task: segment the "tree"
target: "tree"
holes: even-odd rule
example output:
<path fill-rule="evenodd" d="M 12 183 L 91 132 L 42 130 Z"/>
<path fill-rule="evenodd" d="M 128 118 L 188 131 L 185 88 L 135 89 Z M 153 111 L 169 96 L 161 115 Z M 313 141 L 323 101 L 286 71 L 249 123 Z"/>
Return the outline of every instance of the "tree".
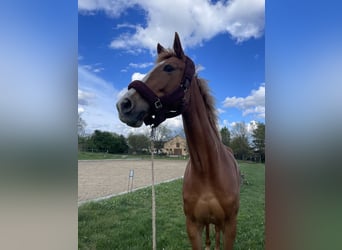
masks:
<path fill-rule="evenodd" d="M 82 118 L 79 112 L 78 115 L 78 149 L 82 151 L 83 150 L 86 148 L 87 140 L 87 138 L 85 136 L 85 131 L 86 123 Z"/>
<path fill-rule="evenodd" d="M 99 130 L 95 130 L 93 135 L 92 138 L 93 142 L 95 146 L 99 151 L 104 152 L 109 151 L 109 149 L 111 146 L 112 141 L 112 137 L 110 133 L 108 132 L 103 132 Z"/>
<path fill-rule="evenodd" d="M 83 119 L 79 113 L 78 115 L 78 136 L 83 137 L 84 137 L 85 133 L 86 122 Z"/>
<path fill-rule="evenodd" d="M 155 139 L 154 146 L 156 150 L 158 153 L 161 152 L 163 147 L 164 147 L 164 143 L 170 139 L 171 139 L 171 137 L 172 131 L 165 126 L 164 125 L 160 125 L 160 126 L 156 128 L 155 133 Z"/>
<path fill-rule="evenodd" d="M 247 138 L 247 136 L 248 138 L 247 133 L 248 135 L 246 125 L 244 122 L 237 122 L 239 123 L 235 123 L 232 128 L 232 136 L 235 137 L 243 137 Z"/>
<path fill-rule="evenodd" d="M 136 134 L 130 133 L 128 136 L 127 140 L 130 148 L 133 153 L 143 152 L 144 151 L 148 151 L 150 140 L 146 135 L 142 134 Z"/>
<path fill-rule="evenodd" d="M 184 138 L 186 137 L 185 132 L 183 126 L 180 127 L 176 129 L 170 134 L 170 138 L 169 139 L 178 135 Z"/>
<path fill-rule="evenodd" d="M 107 132 L 105 131 L 103 132 L 99 130 L 95 130 L 91 137 L 89 139 L 88 145 L 90 146 L 91 145 L 96 151 L 112 153 L 126 153 L 128 150 L 128 146 L 124 137 L 115 133 Z"/>
<path fill-rule="evenodd" d="M 253 140 L 252 141 L 252 146 L 254 153 L 258 155 L 261 162 L 264 162 L 265 160 L 265 124 L 263 123 L 258 122 L 257 125 L 256 129 L 253 130 L 252 135 Z"/>
<path fill-rule="evenodd" d="M 129 148 L 128 144 L 127 143 L 126 138 L 122 135 L 113 134 L 114 138 L 113 142 L 113 146 L 112 148 L 115 152 L 116 153 L 127 153 Z"/>
<path fill-rule="evenodd" d="M 236 159 L 245 160 L 249 157 L 250 153 L 250 149 L 247 138 L 245 137 L 234 137 L 231 142 L 230 146 L 232 149 L 234 153 L 234 155 Z"/>
<path fill-rule="evenodd" d="M 232 133 L 233 137 L 231 141 L 230 146 L 232 149 L 236 158 L 238 159 L 245 160 L 250 156 L 250 148 L 248 140 L 248 135 L 245 123 L 244 122 L 240 122 L 235 124 L 232 129 Z"/>
<path fill-rule="evenodd" d="M 226 145 L 226 146 L 230 146 L 230 140 L 231 140 L 230 136 L 230 132 L 228 128 L 227 127 L 223 127 L 220 131 L 221 137 L 222 139 L 222 143 Z"/>

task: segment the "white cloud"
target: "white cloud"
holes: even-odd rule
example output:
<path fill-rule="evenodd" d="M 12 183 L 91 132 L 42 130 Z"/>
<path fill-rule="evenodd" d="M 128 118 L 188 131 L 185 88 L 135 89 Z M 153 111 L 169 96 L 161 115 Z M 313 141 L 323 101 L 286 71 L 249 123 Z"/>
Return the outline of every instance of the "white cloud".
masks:
<path fill-rule="evenodd" d="M 86 106 L 89 105 L 89 101 L 90 101 L 95 98 L 95 94 L 90 92 L 85 91 L 80 89 L 78 89 L 78 104 L 82 106 Z M 83 110 L 84 112 L 84 109 Z"/>
<path fill-rule="evenodd" d="M 265 118 L 265 85 L 263 84 L 256 90 L 252 90 L 250 95 L 246 97 L 227 97 L 223 102 L 223 106 L 227 108 L 231 108 L 234 107 L 239 109 L 242 110 L 242 114 L 243 116 L 250 115 L 250 114 L 255 115 L 260 118 Z"/>
<path fill-rule="evenodd" d="M 253 131 L 257 128 L 257 121 L 253 120 L 252 120 L 247 123 L 243 122 L 239 122 L 233 121 L 235 122 L 230 122 L 227 120 L 223 120 L 223 123 L 219 125 L 220 129 L 224 127 L 226 127 L 231 131 L 229 132 L 233 131 L 235 126 L 239 123 L 239 124 L 243 123 L 246 130 L 248 136 L 251 136 Z"/>
<path fill-rule="evenodd" d="M 172 131 L 178 131 L 183 128 L 183 122 L 182 117 L 180 114 L 179 116 L 165 120 L 163 123 L 166 127 Z"/>
<path fill-rule="evenodd" d="M 82 114 L 84 112 L 84 108 L 82 107 L 78 107 L 78 114 Z"/>
<path fill-rule="evenodd" d="M 196 66 L 196 73 L 198 74 L 200 72 L 205 70 L 205 67 L 203 65 L 199 64 L 197 65 Z"/>
<path fill-rule="evenodd" d="M 121 72 L 129 72 L 127 71 L 131 68 L 136 69 L 142 69 L 147 68 L 154 65 L 154 63 L 152 62 L 149 62 L 145 63 L 129 63 L 129 64 L 126 68 L 122 69 L 121 68 Z"/>
<path fill-rule="evenodd" d="M 254 120 L 250 121 L 250 122 L 246 124 L 246 129 L 248 134 L 251 135 L 253 132 L 257 127 L 257 122 Z"/>
<path fill-rule="evenodd" d="M 95 73 L 98 73 L 104 70 L 104 68 L 102 67 L 97 68 L 93 69 L 94 74 Z"/>
<path fill-rule="evenodd" d="M 110 0 L 78 0 L 78 8 L 80 12 L 85 14 L 94 15 L 94 12 L 101 10 L 105 11 L 108 15 L 115 17 L 119 17 L 125 9 L 135 4 L 136 0 L 114 0 L 116 1 Z"/>
<path fill-rule="evenodd" d="M 92 65 L 83 65 L 81 66 L 89 71 L 91 71 L 95 73 L 98 73 L 104 70 L 104 68 L 100 66 L 102 64 L 100 63 L 96 63 Z"/>
<path fill-rule="evenodd" d="M 133 72 L 131 79 L 132 81 L 137 80 L 142 80 L 146 75 L 147 74 L 138 73 L 140 72 L 135 72 L 134 74 Z"/>
<path fill-rule="evenodd" d="M 146 68 L 154 65 L 154 63 L 152 62 L 148 62 L 150 63 L 138 63 L 140 64 L 136 63 L 129 63 L 129 67 L 136 68 Z"/>
<path fill-rule="evenodd" d="M 96 129 L 107 131 L 111 131 L 115 132 L 120 133 L 120 123 L 115 106 L 117 99 L 118 92 L 113 86 L 113 84 L 106 81 L 99 77 L 91 71 L 86 67 L 79 65 L 78 68 L 78 110 L 81 114 L 87 125 L 86 130 L 87 133 L 92 133 Z"/>
<path fill-rule="evenodd" d="M 219 1 L 215 3 L 205 0 L 184 0 L 162 1 L 138 0 L 120 0 L 116 1 L 106 0 L 78 0 L 80 13 L 85 12 L 91 12 L 101 10 L 115 18 L 119 17 L 127 8 L 132 7 L 136 4 L 145 10 L 147 23 L 144 27 L 140 25 L 135 25 L 124 23 L 115 28 L 126 27 L 132 28 L 134 32 L 121 34 L 110 43 L 110 47 L 116 49 L 124 49 L 133 52 L 140 52 L 142 48 L 154 51 L 157 42 L 169 47 L 174 35 L 173 32 L 176 31 L 180 34 L 183 46 L 188 47 L 200 45 L 203 41 L 208 40 L 221 33 L 227 33 L 238 42 L 240 42 L 263 35 L 264 29 L 264 20 L 265 0 L 243 0 Z"/>
<path fill-rule="evenodd" d="M 227 112 L 225 110 L 218 108 L 217 110 L 218 114 L 221 114 Z"/>

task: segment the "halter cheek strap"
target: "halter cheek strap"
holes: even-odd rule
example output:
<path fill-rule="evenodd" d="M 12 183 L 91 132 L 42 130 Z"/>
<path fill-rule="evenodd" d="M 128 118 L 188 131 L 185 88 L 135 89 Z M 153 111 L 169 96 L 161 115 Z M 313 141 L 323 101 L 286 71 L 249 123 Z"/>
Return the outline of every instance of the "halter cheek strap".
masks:
<path fill-rule="evenodd" d="M 192 60 L 186 56 L 185 67 L 184 73 L 180 84 L 172 93 L 159 97 L 143 82 L 138 80 L 133 81 L 129 84 L 128 89 L 134 88 L 145 100 L 149 103 L 151 110 L 150 114 L 143 120 L 146 125 L 152 125 L 152 127 L 157 127 L 161 123 L 168 118 L 171 118 L 177 116 L 183 112 L 185 108 L 184 99 L 185 93 L 190 86 L 193 77 L 195 73 L 195 68 L 194 64 Z"/>

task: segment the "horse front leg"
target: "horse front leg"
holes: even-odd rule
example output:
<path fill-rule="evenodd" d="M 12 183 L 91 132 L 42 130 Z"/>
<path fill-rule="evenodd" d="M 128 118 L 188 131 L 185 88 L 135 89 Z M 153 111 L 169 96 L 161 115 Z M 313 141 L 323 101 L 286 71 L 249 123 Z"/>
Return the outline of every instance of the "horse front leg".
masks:
<path fill-rule="evenodd" d="M 233 246 L 235 241 L 236 236 L 237 222 L 237 215 L 234 215 L 227 221 L 224 227 L 223 237 L 224 241 L 224 250 L 233 250 Z"/>
<path fill-rule="evenodd" d="M 193 221 L 187 217 L 186 220 L 186 224 L 188 237 L 192 246 L 192 250 L 201 250 L 202 246 L 202 242 L 201 237 L 203 229 L 203 225 L 200 225 L 200 224 Z"/>

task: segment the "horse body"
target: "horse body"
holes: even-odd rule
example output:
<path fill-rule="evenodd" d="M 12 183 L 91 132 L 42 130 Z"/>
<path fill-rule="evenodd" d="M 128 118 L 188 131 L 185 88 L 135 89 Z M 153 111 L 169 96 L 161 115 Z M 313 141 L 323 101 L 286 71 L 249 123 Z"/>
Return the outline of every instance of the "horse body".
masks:
<path fill-rule="evenodd" d="M 129 90 L 117 103 L 120 119 L 128 125 L 136 127 L 141 126 L 142 122 L 148 125 L 157 126 L 166 119 L 181 114 L 183 118 L 183 124 L 190 156 L 184 175 L 183 192 L 184 211 L 186 218 L 187 231 L 193 250 L 198 250 L 202 248 L 202 232 L 206 227 L 206 249 L 210 249 L 209 228 L 210 223 L 215 225 L 215 249 L 219 249 L 220 241 L 220 232 L 223 232 L 224 250 L 232 250 L 236 234 L 237 215 L 239 206 L 239 196 L 240 180 L 238 167 L 231 150 L 222 144 L 217 126 L 216 110 L 206 82 L 195 75 L 194 64 L 184 53 L 177 32 L 172 50 L 167 50 L 158 44 L 157 49 L 158 54 L 157 63 L 153 70 L 141 81 L 132 82 L 129 86 Z"/>
<path fill-rule="evenodd" d="M 225 244 L 225 249 L 232 249 L 236 231 L 236 220 L 239 204 L 239 174 L 238 167 L 231 151 L 221 142 L 217 129 L 214 117 L 209 116 L 215 116 L 211 107 L 204 102 L 205 98 L 209 103 L 208 96 L 203 96 L 200 89 L 204 87 L 202 80 L 193 79 L 198 83 L 191 84 L 190 93 L 191 98 L 188 104 L 188 108 L 183 114 L 183 120 L 186 137 L 188 143 L 190 158 L 185 171 L 183 186 L 183 194 L 184 210 L 187 220 L 186 222 L 188 234 L 194 249 L 201 249 L 201 237 L 204 226 L 208 232 L 209 224 L 214 224 L 216 229 L 216 247 L 218 250 L 219 242 L 219 232 L 222 230 Z M 210 242 L 207 233 L 207 248 L 209 249 Z M 207 113 L 202 111 L 207 109 Z"/>

